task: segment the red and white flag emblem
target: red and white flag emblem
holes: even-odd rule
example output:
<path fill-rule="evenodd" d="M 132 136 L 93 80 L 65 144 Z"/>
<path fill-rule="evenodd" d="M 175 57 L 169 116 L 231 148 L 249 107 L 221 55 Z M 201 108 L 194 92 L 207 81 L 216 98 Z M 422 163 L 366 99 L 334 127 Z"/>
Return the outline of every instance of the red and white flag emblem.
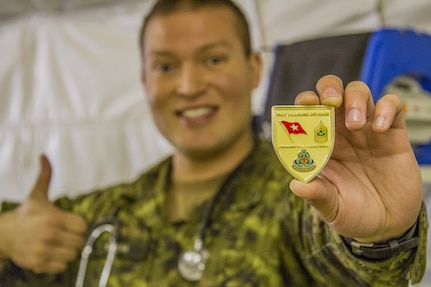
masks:
<path fill-rule="evenodd" d="M 280 121 L 286 129 L 289 134 L 307 134 L 305 130 L 303 128 L 299 122 L 291 122 L 282 120 Z"/>

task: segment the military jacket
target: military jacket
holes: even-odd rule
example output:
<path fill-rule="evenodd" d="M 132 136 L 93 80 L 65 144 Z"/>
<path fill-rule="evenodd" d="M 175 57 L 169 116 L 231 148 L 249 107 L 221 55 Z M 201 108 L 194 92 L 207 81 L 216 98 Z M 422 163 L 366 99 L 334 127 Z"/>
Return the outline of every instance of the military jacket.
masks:
<path fill-rule="evenodd" d="M 62 198 L 55 202 L 59 207 L 82 215 L 93 227 L 105 222 L 114 222 L 117 232 L 118 247 L 107 286 L 118 287 L 139 287 L 224 286 L 228 287 L 267 286 L 408 286 L 409 279 L 416 283 L 422 277 L 425 269 L 427 216 L 424 206 L 419 219 L 420 247 L 383 261 L 369 261 L 354 256 L 344 243 L 342 238 L 321 221 L 312 208 L 302 199 L 295 196 L 288 188 L 292 178 L 281 165 L 274 153 L 270 143 L 257 141 L 252 152 L 228 178 L 216 197 L 212 211 L 208 214 L 211 199 L 197 207 L 188 220 L 173 223 L 169 221 L 166 209 L 167 191 L 170 180 L 171 158 L 166 159 L 148 171 L 132 183 L 123 184 L 72 199 Z M 9 261 L 0 264 L 0 286 L 14 287 L 47 286 L 75 286 L 79 259 L 65 272 L 56 276 L 38 275 L 19 268 Z M 194 241 L 202 230 L 204 246 L 209 256 L 201 280 L 192 283 L 182 278 L 178 271 L 178 258 L 183 251 L 193 249 Z M 87 268 L 84 286 L 97 286 L 106 255 L 109 235 L 105 233 L 96 241 Z M 202 229 L 203 223 L 208 216 L 206 227 Z M 13 208 L 5 203 L 3 209 Z"/>

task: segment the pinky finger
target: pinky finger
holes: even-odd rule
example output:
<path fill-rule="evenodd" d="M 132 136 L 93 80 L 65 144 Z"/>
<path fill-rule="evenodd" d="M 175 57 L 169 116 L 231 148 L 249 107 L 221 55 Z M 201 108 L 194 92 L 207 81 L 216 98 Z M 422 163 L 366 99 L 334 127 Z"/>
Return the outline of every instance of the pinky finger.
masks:
<path fill-rule="evenodd" d="M 43 267 L 40 267 L 33 269 L 33 272 L 37 274 L 57 274 L 63 272 L 67 269 L 67 263 L 53 260 L 54 261 L 47 261 L 44 265 Z"/>
<path fill-rule="evenodd" d="M 373 130 L 376 132 L 383 132 L 387 131 L 391 127 L 397 128 L 401 128 L 405 127 L 404 117 L 403 110 L 403 104 L 397 95 L 389 94 L 383 97 L 376 103 L 376 107 L 375 112 L 373 124 Z"/>

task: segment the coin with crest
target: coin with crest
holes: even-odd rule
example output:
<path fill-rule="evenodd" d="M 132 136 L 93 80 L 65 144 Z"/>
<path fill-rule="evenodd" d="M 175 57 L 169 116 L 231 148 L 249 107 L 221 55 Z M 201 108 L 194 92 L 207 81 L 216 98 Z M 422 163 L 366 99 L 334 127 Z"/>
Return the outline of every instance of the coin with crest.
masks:
<path fill-rule="evenodd" d="M 272 106 L 272 141 L 274 149 L 279 159 L 288 172 L 292 174 L 296 179 L 306 183 L 312 180 L 321 171 L 328 161 L 332 153 L 335 140 L 335 114 L 334 107 L 319 105 L 307 106 L 301 105 Z"/>

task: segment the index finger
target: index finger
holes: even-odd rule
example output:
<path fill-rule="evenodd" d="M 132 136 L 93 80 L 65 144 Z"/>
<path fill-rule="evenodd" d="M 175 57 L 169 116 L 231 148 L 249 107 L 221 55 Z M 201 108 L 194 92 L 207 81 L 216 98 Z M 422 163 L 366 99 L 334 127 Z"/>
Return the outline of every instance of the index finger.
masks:
<path fill-rule="evenodd" d="M 338 77 L 334 75 L 326 75 L 318 80 L 316 84 L 316 90 L 320 98 L 321 105 L 326 105 L 333 106 L 337 108 L 340 107 L 343 102 L 343 95 L 344 91 L 343 84 L 342 80 Z"/>

